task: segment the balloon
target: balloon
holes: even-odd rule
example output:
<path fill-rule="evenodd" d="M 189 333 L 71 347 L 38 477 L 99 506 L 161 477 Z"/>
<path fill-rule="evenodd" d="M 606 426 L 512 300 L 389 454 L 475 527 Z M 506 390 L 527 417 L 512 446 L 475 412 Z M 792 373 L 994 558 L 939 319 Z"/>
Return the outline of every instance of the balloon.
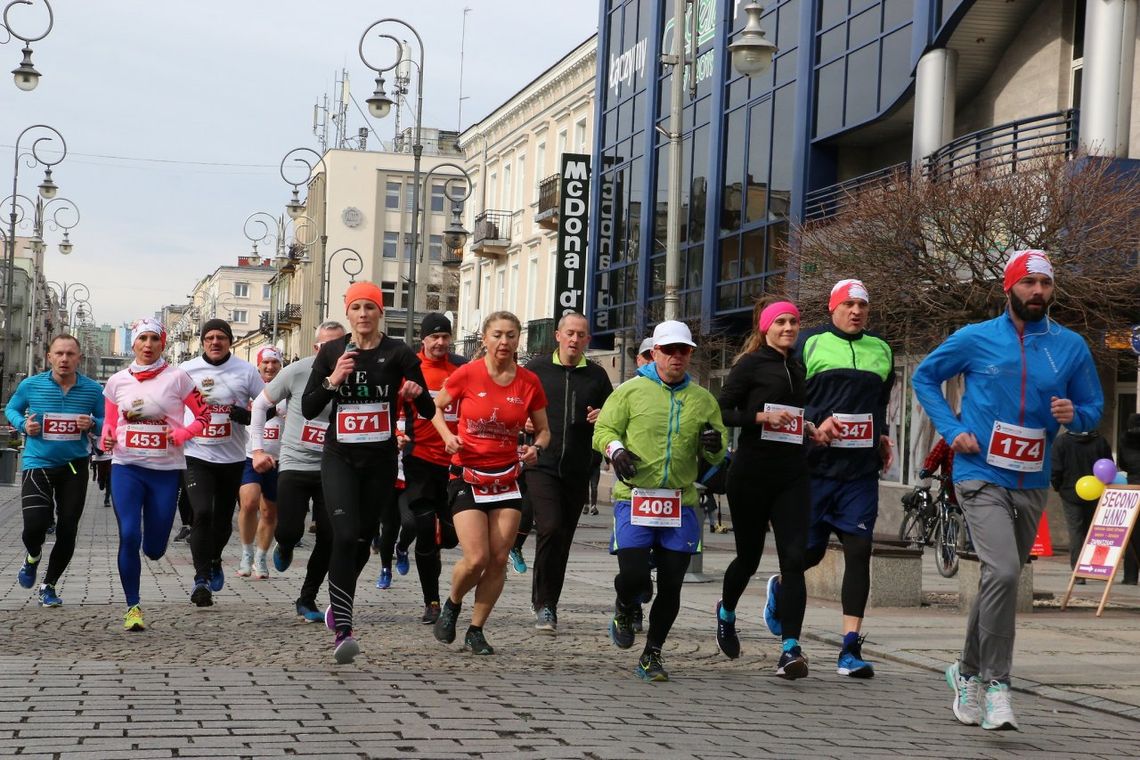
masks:
<path fill-rule="evenodd" d="M 1088 501 L 1093 501 L 1098 500 L 1105 488 L 1105 484 L 1095 477 L 1091 475 L 1081 477 L 1076 483 L 1075 488 L 1076 494 L 1082 499 Z"/>
<path fill-rule="evenodd" d="M 1105 484 L 1112 483 L 1117 473 L 1117 469 L 1115 464 L 1112 459 L 1107 458 L 1103 458 L 1096 461 L 1093 466 L 1093 475 L 1100 481 Z"/>
<path fill-rule="evenodd" d="M 1126 473 L 1118 471 L 1113 481 L 1113 484 L 1123 485 L 1127 484 L 1127 477 Z"/>

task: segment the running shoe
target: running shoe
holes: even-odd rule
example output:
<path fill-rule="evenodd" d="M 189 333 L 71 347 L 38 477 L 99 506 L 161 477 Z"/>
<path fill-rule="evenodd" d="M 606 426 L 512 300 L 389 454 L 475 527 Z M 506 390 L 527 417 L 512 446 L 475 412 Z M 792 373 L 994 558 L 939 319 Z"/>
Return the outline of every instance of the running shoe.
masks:
<path fill-rule="evenodd" d="M 778 616 L 777 601 L 780 585 L 778 574 L 770 577 L 766 586 L 766 600 L 764 610 L 764 616 L 765 622 L 769 630 L 774 636 L 782 637 L 782 625 Z"/>
<path fill-rule="evenodd" d="M 297 601 L 295 606 L 297 614 L 304 619 L 305 623 L 311 623 L 320 621 L 324 619 L 324 614 L 315 607 L 315 603 L 301 601 Z"/>
<path fill-rule="evenodd" d="M 324 615 L 324 621 L 327 629 L 331 631 L 336 631 L 335 617 L 330 603 L 326 608 Z"/>
<path fill-rule="evenodd" d="M 783 651 L 777 664 L 776 675 L 791 680 L 802 678 L 808 675 L 808 662 L 799 645 L 795 644 L 787 650 Z"/>
<path fill-rule="evenodd" d="M 112 505 L 109 495 L 105 498 L 105 499 L 103 504 L 104 508 L 110 508 Z"/>
<path fill-rule="evenodd" d="M 628 649 L 633 645 L 635 636 L 630 612 L 619 601 L 615 601 L 614 613 L 609 628 L 611 640 L 616 647 L 623 649 Z"/>
<path fill-rule="evenodd" d="M 360 653 L 360 649 L 359 645 L 353 637 L 351 629 L 348 631 L 338 632 L 334 641 L 334 659 L 339 664 L 348 664 L 353 662 L 356 656 Z"/>
<path fill-rule="evenodd" d="M 589 514 L 592 516 L 596 516 L 600 513 L 599 512 L 598 508 L 596 506 L 592 506 L 591 505 Z"/>
<path fill-rule="evenodd" d="M 448 599 L 441 607 L 440 614 L 434 624 L 433 634 L 437 640 L 446 644 L 452 644 L 456 637 L 456 624 L 458 615 L 461 609 L 461 604 L 453 606 Z"/>
<path fill-rule="evenodd" d="M 988 730 L 1020 730 L 1012 709 L 1010 686 L 997 681 L 992 681 L 986 690 L 984 702 L 984 711 L 981 723 L 982 728 Z"/>
<path fill-rule="evenodd" d="M 509 562 L 514 571 L 519 574 L 523 574 L 527 572 L 527 565 L 520 549 L 515 548 L 510 550 L 509 557 Z"/>
<path fill-rule="evenodd" d="M 146 629 L 141 610 L 140 605 L 134 605 L 128 609 L 124 617 L 123 629 L 127 631 L 142 631 Z"/>
<path fill-rule="evenodd" d="M 717 622 L 716 638 L 718 646 L 723 653 L 731 659 L 739 658 L 741 650 L 739 639 L 735 627 L 735 613 L 724 613 L 722 602 L 718 600 L 715 610 Z M 728 615 L 732 616 L 732 620 L 725 620 Z"/>
<path fill-rule="evenodd" d="M 197 578 L 195 581 L 194 587 L 190 596 L 192 603 L 199 607 L 213 606 L 212 593 L 210 587 L 205 579 Z"/>
<path fill-rule="evenodd" d="M 635 633 L 643 633 L 643 628 L 644 610 L 642 605 L 640 603 L 634 607 L 632 615 L 632 628 Z"/>
<path fill-rule="evenodd" d="M 211 566 L 210 575 L 208 581 L 211 592 L 218 592 L 223 589 L 225 580 L 224 573 L 220 560 L 215 560 Z"/>
<path fill-rule="evenodd" d="M 34 586 L 38 569 L 39 559 L 33 561 L 26 555 L 24 563 L 18 573 L 18 577 L 19 585 L 26 589 L 30 589 Z"/>
<path fill-rule="evenodd" d="M 845 635 L 843 648 L 838 658 L 837 669 L 837 674 L 857 678 L 870 678 L 874 676 L 874 670 L 872 664 L 862 659 L 861 652 L 861 645 L 865 638 L 860 636 L 856 633 L 849 633 Z"/>
<path fill-rule="evenodd" d="M 370 549 L 372 554 L 379 554 L 381 547 L 381 540 L 379 535 L 377 535 L 372 538 L 370 545 Z"/>
<path fill-rule="evenodd" d="M 293 548 L 282 546 L 278 541 L 275 545 L 272 551 L 274 568 L 280 573 L 285 572 L 291 564 L 293 557 Z"/>
<path fill-rule="evenodd" d="M 967 725 L 978 725 L 982 723 L 983 713 L 981 704 L 982 688 L 980 679 L 975 676 L 967 678 L 963 677 L 960 671 L 960 663 L 956 661 L 945 670 L 946 682 L 955 693 L 954 700 L 952 704 L 954 715 L 960 723 Z"/>
<path fill-rule="evenodd" d="M 379 589 L 385 590 L 390 588 L 392 583 L 392 572 L 390 568 L 382 568 L 376 582 L 376 587 Z"/>
<path fill-rule="evenodd" d="M 191 530 L 189 526 L 183 525 L 172 540 L 174 542 L 180 542 L 187 541 L 190 535 Z"/>
<path fill-rule="evenodd" d="M 39 602 L 42 607 L 57 607 L 62 605 L 63 601 L 57 594 L 54 585 L 44 583 L 39 590 Z"/>
<path fill-rule="evenodd" d="M 557 617 L 555 609 L 548 605 L 544 605 L 536 611 L 536 618 L 535 629 L 543 633 L 555 634 L 557 630 Z"/>
<path fill-rule="evenodd" d="M 53 519 L 46 531 L 47 535 L 54 535 L 56 532 L 56 521 Z"/>
<path fill-rule="evenodd" d="M 425 605 L 423 614 L 421 618 L 421 623 L 428 625 L 434 625 L 440 616 L 440 602 L 432 602 Z"/>
<path fill-rule="evenodd" d="M 653 649 L 642 654 L 635 669 L 635 673 L 640 679 L 650 682 L 666 682 L 670 679 L 668 673 L 664 667 L 660 652 Z"/>
<path fill-rule="evenodd" d="M 410 569 L 409 553 L 405 550 L 401 550 L 398 546 L 395 550 L 395 567 L 398 574 L 402 576 L 407 575 Z"/>
<path fill-rule="evenodd" d="M 263 552 L 259 552 L 255 559 L 254 566 L 254 578 L 260 580 L 268 579 L 269 575 L 267 554 Z"/>
<path fill-rule="evenodd" d="M 493 647 L 487 642 L 482 629 L 469 629 L 466 633 L 464 643 L 464 648 L 469 650 L 476 655 L 490 655 L 494 653 Z"/>
<path fill-rule="evenodd" d="M 247 553 L 243 550 L 239 564 L 238 570 L 236 572 L 239 577 L 249 577 L 252 575 L 253 567 L 253 557 L 252 553 Z"/>

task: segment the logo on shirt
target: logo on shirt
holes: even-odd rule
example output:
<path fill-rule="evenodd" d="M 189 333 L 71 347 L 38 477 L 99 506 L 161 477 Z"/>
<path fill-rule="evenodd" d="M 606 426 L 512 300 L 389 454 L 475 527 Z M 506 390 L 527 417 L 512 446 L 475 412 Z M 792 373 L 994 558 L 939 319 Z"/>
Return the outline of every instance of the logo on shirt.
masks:
<path fill-rule="evenodd" d="M 475 395 L 480 398 L 483 398 L 487 396 L 487 392 L 483 391 L 484 392 L 479 392 Z"/>
<path fill-rule="evenodd" d="M 494 408 L 489 419 L 467 420 L 466 432 L 475 437 L 489 439 L 498 439 L 505 445 L 513 436 L 511 429 L 497 419 L 498 408 Z"/>
<path fill-rule="evenodd" d="M 209 392 L 214 386 L 215 382 L 213 377 L 206 377 L 201 380 L 201 385 L 203 392 Z"/>
<path fill-rule="evenodd" d="M 519 405 L 523 405 L 524 401 L 521 397 L 509 396 L 506 399 L 508 403 Z"/>

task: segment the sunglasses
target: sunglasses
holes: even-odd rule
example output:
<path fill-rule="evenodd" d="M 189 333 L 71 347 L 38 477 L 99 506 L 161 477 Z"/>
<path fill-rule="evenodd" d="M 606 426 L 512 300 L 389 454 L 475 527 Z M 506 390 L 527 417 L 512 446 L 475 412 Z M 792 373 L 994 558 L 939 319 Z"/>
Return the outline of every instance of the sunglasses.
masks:
<path fill-rule="evenodd" d="M 659 350 L 667 355 L 671 356 L 679 354 L 683 356 L 686 356 L 692 353 L 694 347 L 684 344 L 669 344 L 671 345 L 658 346 Z"/>

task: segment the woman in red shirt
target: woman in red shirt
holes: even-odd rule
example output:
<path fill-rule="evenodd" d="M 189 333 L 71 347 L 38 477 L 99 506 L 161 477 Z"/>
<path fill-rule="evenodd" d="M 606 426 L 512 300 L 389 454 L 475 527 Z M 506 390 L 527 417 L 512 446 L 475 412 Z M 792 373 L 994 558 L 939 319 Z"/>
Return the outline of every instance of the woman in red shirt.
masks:
<path fill-rule="evenodd" d="M 456 622 L 464 596 L 475 587 L 476 601 L 463 646 L 476 654 L 487 655 L 494 653 L 481 630 L 502 590 L 505 576 L 503 571 L 519 525 L 522 507 L 518 481 L 521 465 L 534 465 L 549 440 L 545 392 L 534 373 L 517 365 L 516 357 L 522 325 L 514 314 L 502 310 L 489 315 L 482 325 L 483 356 L 450 374 L 435 400 L 437 410 L 433 423 L 452 458 L 452 478 L 448 490 L 449 502 L 463 555 L 453 568 L 451 591 L 434 626 L 434 636 L 449 645 L 456 637 Z M 442 412 L 454 401 L 459 405 L 458 434 L 451 433 Z M 535 445 L 519 448 L 517 438 L 529 417 L 535 429 Z"/>

